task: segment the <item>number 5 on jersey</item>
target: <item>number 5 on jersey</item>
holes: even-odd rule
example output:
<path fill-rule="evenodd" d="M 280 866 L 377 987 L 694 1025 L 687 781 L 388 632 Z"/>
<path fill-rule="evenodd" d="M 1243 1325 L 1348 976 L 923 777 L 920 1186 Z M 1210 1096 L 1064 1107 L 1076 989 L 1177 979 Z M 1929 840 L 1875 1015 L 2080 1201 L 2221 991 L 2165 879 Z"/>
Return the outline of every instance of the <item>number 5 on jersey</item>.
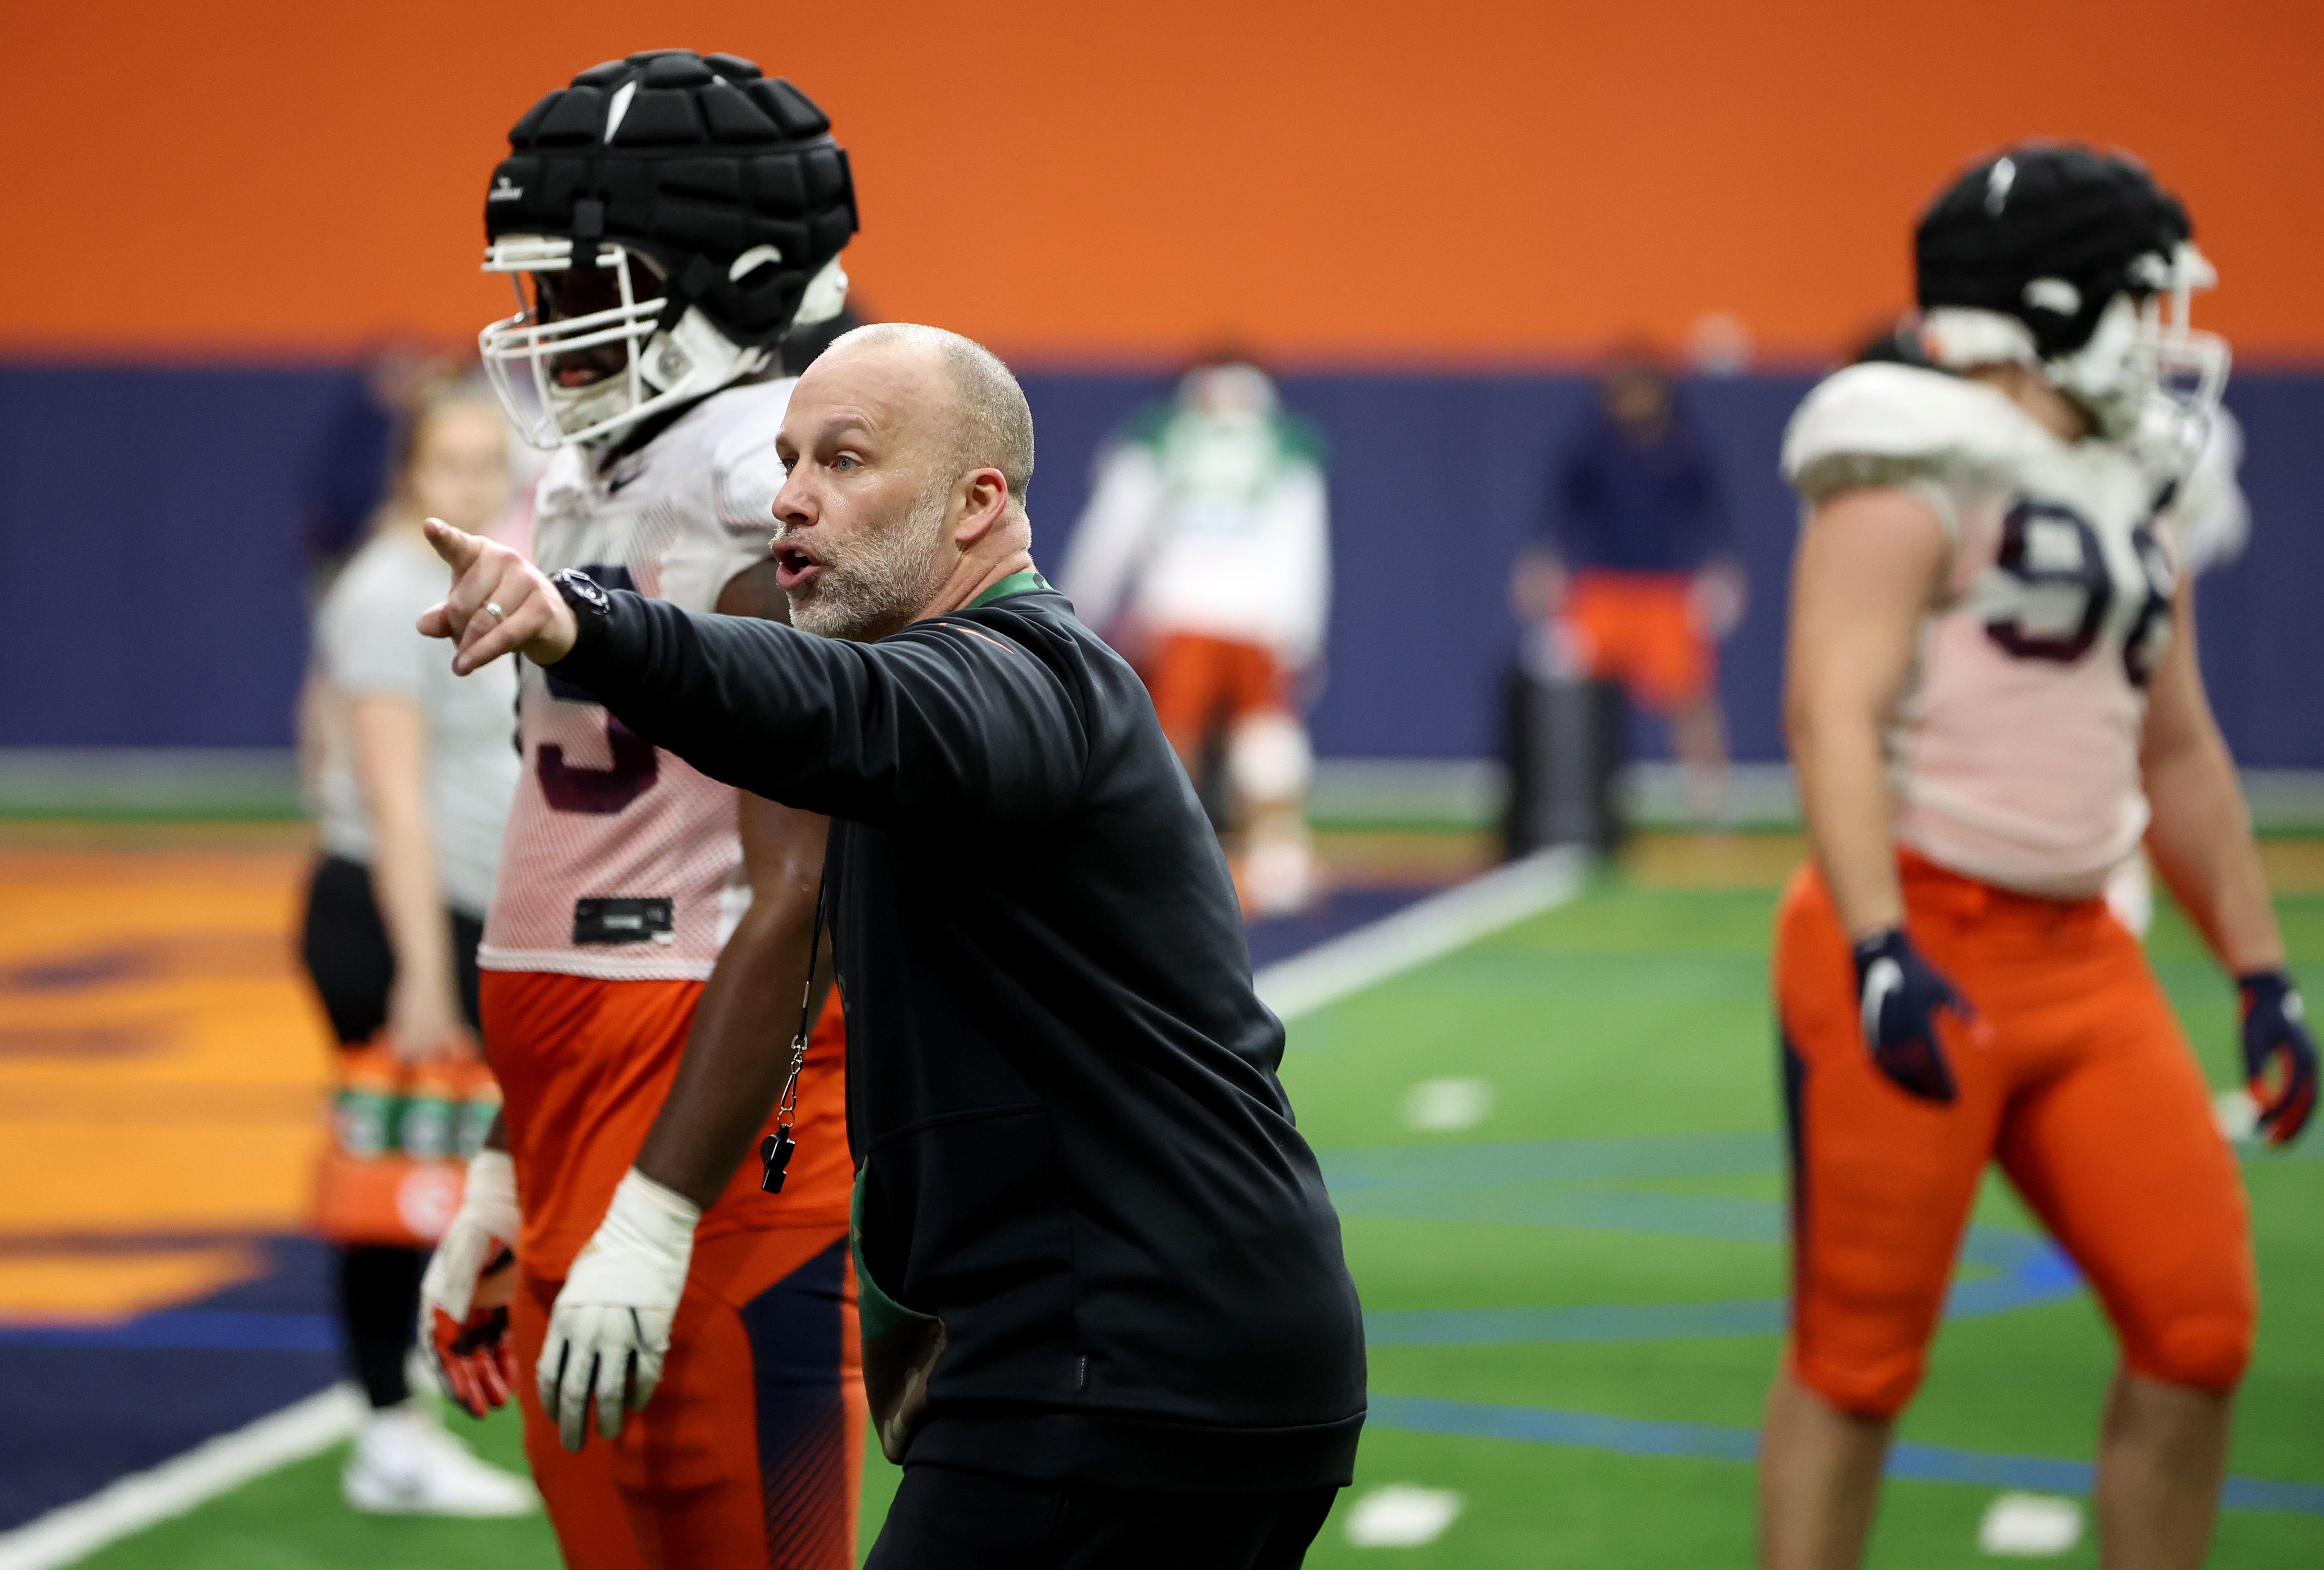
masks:
<path fill-rule="evenodd" d="M 584 690 L 562 680 L 551 670 L 543 670 L 549 692 L 555 700 L 590 706 L 603 716 L 609 767 L 593 768 L 567 762 L 563 745 L 545 742 L 538 747 L 535 766 L 545 801 L 556 810 L 604 816 L 618 814 L 653 786 L 658 773 L 658 750 L 595 703 Z M 593 563 L 579 569 L 606 589 L 634 590 L 634 582 L 627 567 Z"/>

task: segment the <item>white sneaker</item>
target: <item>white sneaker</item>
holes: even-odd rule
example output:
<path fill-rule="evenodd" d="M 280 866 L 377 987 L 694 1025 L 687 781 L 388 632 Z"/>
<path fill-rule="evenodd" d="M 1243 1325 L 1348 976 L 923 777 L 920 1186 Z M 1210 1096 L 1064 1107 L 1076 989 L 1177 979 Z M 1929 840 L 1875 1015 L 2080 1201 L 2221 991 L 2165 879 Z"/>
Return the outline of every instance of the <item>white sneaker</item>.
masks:
<path fill-rule="evenodd" d="M 415 1399 L 402 1405 L 372 1413 L 359 1430 L 342 1475 L 342 1494 L 352 1508 L 364 1513 L 478 1518 L 510 1517 L 530 1513 L 539 1502 L 530 1482 L 478 1460 L 457 1438 L 444 1431 L 432 1410 Z"/>

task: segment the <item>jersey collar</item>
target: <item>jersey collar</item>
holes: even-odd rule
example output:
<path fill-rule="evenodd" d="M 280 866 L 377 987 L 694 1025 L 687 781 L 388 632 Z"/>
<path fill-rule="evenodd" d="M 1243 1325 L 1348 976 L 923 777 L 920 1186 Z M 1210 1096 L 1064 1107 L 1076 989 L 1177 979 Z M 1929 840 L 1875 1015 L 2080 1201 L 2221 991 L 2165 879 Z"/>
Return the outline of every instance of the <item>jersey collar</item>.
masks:
<path fill-rule="evenodd" d="M 973 609 L 982 608 L 1001 598 L 1015 595 L 1052 589 L 1053 586 L 1036 569 L 1028 568 L 1004 577 L 973 599 L 966 608 Z"/>

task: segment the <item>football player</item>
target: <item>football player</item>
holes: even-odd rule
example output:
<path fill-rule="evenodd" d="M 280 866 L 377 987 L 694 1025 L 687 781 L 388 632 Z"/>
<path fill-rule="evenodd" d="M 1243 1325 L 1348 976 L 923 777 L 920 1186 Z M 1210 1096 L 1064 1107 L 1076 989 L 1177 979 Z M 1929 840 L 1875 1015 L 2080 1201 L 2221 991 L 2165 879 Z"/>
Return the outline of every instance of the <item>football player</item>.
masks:
<path fill-rule="evenodd" d="M 1293 695 L 1296 676 L 1320 656 L 1330 601 L 1330 546 L 1323 440 L 1313 425 L 1281 408 L 1275 384 L 1260 368 L 1228 355 L 1189 369 L 1173 403 L 1143 409 L 1119 432 L 1101 461 L 1093 494 L 1075 530 L 1060 583 L 1091 626 L 1112 629 L 1142 667 L 1165 732 L 1190 772 L 1198 778 L 1214 727 L 1224 732 L 1224 774 L 1242 845 L 1234 870 L 1247 911 L 1259 916 L 1289 915 L 1308 904 L 1318 891 L 1303 809 L 1313 753 Z"/>
<path fill-rule="evenodd" d="M 845 1244 L 849 1182 L 837 1010 L 830 1009 L 778 1114 L 810 974 L 825 822 L 715 784 L 537 667 L 524 671 L 518 710 L 522 772 L 480 951 L 484 1039 L 505 1094 L 503 1145 L 475 1159 L 463 1205 L 427 1274 L 427 1317 L 448 1390 L 474 1412 L 518 1394 L 528 1455 L 569 1565 L 851 1567 L 862 1402 Z M 529 439 L 555 451 L 535 494 L 536 558 L 696 610 L 787 618 L 770 554 L 772 498 L 785 477 L 774 445 L 792 383 L 775 375 L 784 334 L 839 312 L 846 283 L 838 255 L 857 226 L 849 166 L 822 113 L 798 89 L 732 56 L 659 50 L 595 66 L 520 119 L 485 195 L 486 271 L 513 275 L 521 309 L 480 336 L 485 367 Z M 711 1115 L 726 1122 L 710 1141 L 659 1114 L 675 1080 L 723 1085 Z M 778 1123 L 798 1150 L 779 1193 L 762 1192 L 752 1137 Z"/>
<path fill-rule="evenodd" d="M 2317 1070 L 2230 758 L 2206 703 L 2169 503 L 2204 436 L 2227 371 L 2226 345 L 2188 327 L 2190 296 L 2213 281 L 2181 204 L 2126 155 L 2034 143 L 1978 162 L 1934 200 L 1917 228 L 1916 272 L 1928 365 L 1860 364 L 1827 379 L 1794 417 L 1783 464 L 1809 510 L 1794 567 L 1785 719 L 1814 854 L 1778 914 L 1775 977 L 1794 1165 L 1792 1335 L 1769 1400 L 1760 1472 L 1763 1560 L 1785 1569 L 1858 1563 L 1893 1422 L 1919 1383 L 1955 1249 L 1987 1161 L 1995 1160 L 2090 1282 L 2122 1345 L 2098 1448 L 2097 1523 L 2107 1565 L 2193 1567 L 2204 1558 L 2223 1467 L 2232 1397 L 2251 1350 L 2256 1294 L 2246 1201 L 2232 1153 L 2214 1129 L 2203 1078 L 2138 943 L 2099 897 L 2110 872 L 2143 844 L 2242 993 L 2242 1054 L 2269 1138 L 2296 1138 L 2314 1104 Z"/>

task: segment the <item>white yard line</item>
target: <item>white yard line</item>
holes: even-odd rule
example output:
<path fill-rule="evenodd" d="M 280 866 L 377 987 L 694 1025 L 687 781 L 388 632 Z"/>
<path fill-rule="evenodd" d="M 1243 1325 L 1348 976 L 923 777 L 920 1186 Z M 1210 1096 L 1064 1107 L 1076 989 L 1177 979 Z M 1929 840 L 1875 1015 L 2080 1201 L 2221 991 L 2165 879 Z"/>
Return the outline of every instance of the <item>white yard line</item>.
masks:
<path fill-rule="evenodd" d="M 58 1570 L 145 1528 L 182 1513 L 274 1470 L 314 1455 L 352 1436 L 364 1403 L 352 1386 L 338 1385 L 226 1434 L 213 1438 L 148 1471 L 122 1478 L 86 1499 L 56 1509 L 0 1537 L 0 1570 Z M 1563 849 L 1543 852 L 1429 898 L 1384 919 L 1266 968 L 1255 978 L 1261 997 L 1285 1020 L 1298 1017 L 1574 898 L 1582 889 L 1588 864 L 1582 852 Z"/>
<path fill-rule="evenodd" d="M 353 1434 L 364 1407 L 354 1386 L 339 1384 L 216 1437 L 147 1471 L 123 1477 L 83 1500 L 64 1505 L 0 1536 L 0 1570 L 50 1570 L 76 1563 L 111 1543 L 180 1514 L 272 1471 L 325 1450 Z"/>
<path fill-rule="evenodd" d="M 1575 847 L 1544 851 L 1428 898 L 1388 917 L 1261 970 L 1255 978 L 1260 998 L 1286 1022 L 1576 897 L 1583 887 L 1589 863 L 1585 853 Z"/>

